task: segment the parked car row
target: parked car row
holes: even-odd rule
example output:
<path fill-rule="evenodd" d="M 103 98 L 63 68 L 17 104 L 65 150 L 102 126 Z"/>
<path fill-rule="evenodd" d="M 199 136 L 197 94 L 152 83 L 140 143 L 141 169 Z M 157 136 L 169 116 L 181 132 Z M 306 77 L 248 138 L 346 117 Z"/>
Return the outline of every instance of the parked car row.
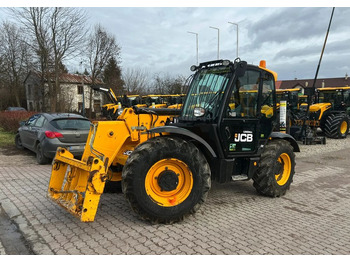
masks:
<path fill-rule="evenodd" d="M 58 146 L 59 147 L 63 147 L 69 150 L 77 158 L 82 156 L 88 135 L 91 122 L 86 118 L 78 114 L 66 113 L 40 113 L 32 116 L 26 121 L 21 122 L 15 140 L 16 147 L 20 149 L 26 148 L 36 153 L 36 159 L 39 164 L 44 164 L 49 163 L 50 160 L 54 158 Z"/>

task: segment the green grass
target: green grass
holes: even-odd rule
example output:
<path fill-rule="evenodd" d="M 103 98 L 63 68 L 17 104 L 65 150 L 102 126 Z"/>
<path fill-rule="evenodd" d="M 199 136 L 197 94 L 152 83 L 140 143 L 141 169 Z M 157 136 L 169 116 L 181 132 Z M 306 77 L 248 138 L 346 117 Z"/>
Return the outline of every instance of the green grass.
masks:
<path fill-rule="evenodd" d="M 0 147 L 3 148 L 1 147 L 6 147 L 12 145 L 14 145 L 15 134 L 10 132 L 8 132 L 2 131 L 4 130 L 0 128 Z"/>

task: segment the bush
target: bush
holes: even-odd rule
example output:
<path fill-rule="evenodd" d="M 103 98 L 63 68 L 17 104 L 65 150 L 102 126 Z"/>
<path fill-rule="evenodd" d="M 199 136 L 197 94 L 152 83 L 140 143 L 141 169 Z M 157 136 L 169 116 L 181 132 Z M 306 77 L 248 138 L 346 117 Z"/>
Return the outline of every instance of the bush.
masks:
<path fill-rule="evenodd" d="M 1 128 L 5 131 L 9 132 L 16 133 L 20 125 L 19 123 L 22 121 L 26 120 L 31 116 L 37 112 L 17 111 L 13 111 L 11 112 L 0 112 L 0 128 Z"/>

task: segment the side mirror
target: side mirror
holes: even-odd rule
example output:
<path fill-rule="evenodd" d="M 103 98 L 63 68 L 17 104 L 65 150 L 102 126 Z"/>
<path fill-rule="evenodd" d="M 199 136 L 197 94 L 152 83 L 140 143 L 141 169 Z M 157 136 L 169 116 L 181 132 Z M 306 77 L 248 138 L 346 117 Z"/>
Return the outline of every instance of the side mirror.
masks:
<path fill-rule="evenodd" d="M 20 126 L 24 126 L 26 123 L 26 121 L 21 121 L 19 122 Z"/>
<path fill-rule="evenodd" d="M 237 61 L 237 62 L 235 61 L 234 65 L 235 73 L 237 77 L 241 77 L 244 76 L 245 73 L 247 68 L 247 62 L 245 61 Z"/>

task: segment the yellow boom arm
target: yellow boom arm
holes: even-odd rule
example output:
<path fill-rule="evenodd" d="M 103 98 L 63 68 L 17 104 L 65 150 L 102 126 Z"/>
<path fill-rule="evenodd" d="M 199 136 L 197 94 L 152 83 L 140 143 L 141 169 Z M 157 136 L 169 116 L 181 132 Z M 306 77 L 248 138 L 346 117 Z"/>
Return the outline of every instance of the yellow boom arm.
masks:
<path fill-rule="evenodd" d="M 111 165 L 124 165 L 130 152 L 140 143 L 149 139 L 151 135 L 145 133 L 146 130 L 156 126 L 163 126 L 169 116 L 157 116 L 149 114 L 137 114 L 130 108 L 124 110 L 116 121 L 105 121 L 93 122 L 89 134 L 83 155 L 81 160 L 74 159 L 73 155 L 65 148 L 58 148 L 52 166 L 52 171 L 48 191 L 48 197 L 84 222 L 94 221 L 100 197 L 103 192 L 106 180 L 121 180 L 121 173 L 114 174 L 108 170 Z M 115 176 L 118 178 L 111 178 Z"/>

